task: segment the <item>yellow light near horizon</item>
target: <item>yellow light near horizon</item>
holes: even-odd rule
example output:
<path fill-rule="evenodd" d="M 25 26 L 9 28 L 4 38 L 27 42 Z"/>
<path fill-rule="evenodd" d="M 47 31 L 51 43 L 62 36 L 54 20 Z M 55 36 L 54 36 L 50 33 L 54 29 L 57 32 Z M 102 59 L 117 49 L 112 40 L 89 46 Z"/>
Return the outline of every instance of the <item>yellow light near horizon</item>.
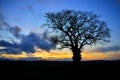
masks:
<path fill-rule="evenodd" d="M 19 54 L 1 54 L 0 57 L 3 58 L 1 57 L 6 58 L 11 58 L 15 59 L 24 58 L 29 57 L 25 54 L 27 53 L 23 53 Z"/>
<path fill-rule="evenodd" d="M 38 51 L 34 53 L 34 57 L 42 57 L 44 59 L 61 59 L 68 58 L 72 58 L 72 54 L 71 53 L 67 53 L 62 51 L 63 52 L 59 51 L 50 51 L 52 52 L 40 51 L 41 52 Z"/>
<path fill-rule="evenodd" d="M 0 54 L 0 58 L 11 58 L 15 59 L 28 58 L 37 58 L 41 60 L 41 59 L 46 60 L 60 60 L 64 59 L 62 60 L 67 59 L 72 59 L 72 52 L 68 51 L 63 51 L 53 50 L 48 52 L 44 50 L 37 50 L 36 52 L 32 53 L 27 53 L 23 52 L 19 54 Z M 107 54 L 100 52 L 84 52 L 80 53 L 82 54 L 82 59 L 83 61 L 90 60 L 106 60 L 120 58 L 120 52 L 119 52 L 116 54 L 112 53 L 112 52 L 109 54 L 105 53 Z"/>
<path fill-rule="evenodd" d="M 82 54 L 83 60 L 103 60 L 106 56 L 104 53 L 96 52 L 83 52 Z"/>

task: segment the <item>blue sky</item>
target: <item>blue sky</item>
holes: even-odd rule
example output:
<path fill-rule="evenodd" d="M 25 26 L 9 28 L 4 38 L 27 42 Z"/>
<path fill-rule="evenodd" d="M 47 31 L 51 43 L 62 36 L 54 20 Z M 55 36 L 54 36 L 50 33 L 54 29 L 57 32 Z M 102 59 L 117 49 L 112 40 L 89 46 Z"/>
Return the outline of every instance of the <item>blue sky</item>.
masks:
<path fill-rule="evenodd" d="M 114 45 L 120 46 L 120 39 L 119 35 L 120 25 L 120 1 L 118 0 L 0 0 L 0 15 L 1 13 L 4 17 L 5 15 L 5 19 L 9 25 L 14 26 L 20 26 L 18 27 L 22 28 L 22 33 L 24 34 L 28 34 L 29 32 L 38 30 L 39 31 L 41 25 L 45 22 L 46 22 L 45 15 L 46 12 L 52 12 L 59 11 L 63 9 L 69 9 L 85 11 L 91 11 L 98 14 L 99 15 L 101 15 L 100 19 L 104 20 L 108 25 L 108 26 L 111 30 L 111 42 L 112 43 L 106 44 L 111 46 Z"/>

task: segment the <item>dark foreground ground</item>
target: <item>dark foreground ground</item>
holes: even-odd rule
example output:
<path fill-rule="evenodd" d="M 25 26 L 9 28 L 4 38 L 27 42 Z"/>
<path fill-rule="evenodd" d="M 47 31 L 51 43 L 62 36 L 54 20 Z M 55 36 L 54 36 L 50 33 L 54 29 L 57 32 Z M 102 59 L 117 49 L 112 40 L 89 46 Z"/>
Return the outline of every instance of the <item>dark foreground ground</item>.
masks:
<path fill-rule="evenodd" d="M 50 61 L 18 61 L 0 61 L 0 80 L 7 80 L 5 79 L 12 80 L 44 80 L 110 80 L 120 80 L 120 60 L 116 60 L 118 61 L 91 61 L 81 62 L 81 63 L 78 68 L 76 68 L 74 69 L 73 65 L 72 67 L 72 62 L 68 62 Z"/>

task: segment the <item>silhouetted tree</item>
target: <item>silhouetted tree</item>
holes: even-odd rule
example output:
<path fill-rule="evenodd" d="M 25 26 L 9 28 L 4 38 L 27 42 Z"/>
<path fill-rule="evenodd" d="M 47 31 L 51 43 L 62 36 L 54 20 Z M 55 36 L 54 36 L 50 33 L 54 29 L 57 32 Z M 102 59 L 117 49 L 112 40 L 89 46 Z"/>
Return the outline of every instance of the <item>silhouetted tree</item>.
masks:
<path fill-rule="evenodd" d="M 59 12 L 52 12 L 46 13 L 46 17 L 48 21 L 47 24 L 49 27 L 49 28 L 53 29 L 53 33 L 55 31 L 54 35 L 56 36 L 53 36 L 52 41 L 59 45 L 59 46 L 61 49 L 64 48 L 70 48 L 68 49 L 72 50 L 73 54 L 73 61 L 76 65 L 77 64 L 80 62 L 81 58 L 81 54 L 80 54 L 82 50 L 83 46 L 88 45 L 96 44 L 98 41 L 102 41 L 109 42 L 110 34 L 110 29 L 106 27 L 108 26 L 106 24 L 104 21 L 100 21 L 98 18 L 100 17 L 98 15 L 93 13 L 94 12 L 86 12 L 70 10 L 63 10 Z"/>

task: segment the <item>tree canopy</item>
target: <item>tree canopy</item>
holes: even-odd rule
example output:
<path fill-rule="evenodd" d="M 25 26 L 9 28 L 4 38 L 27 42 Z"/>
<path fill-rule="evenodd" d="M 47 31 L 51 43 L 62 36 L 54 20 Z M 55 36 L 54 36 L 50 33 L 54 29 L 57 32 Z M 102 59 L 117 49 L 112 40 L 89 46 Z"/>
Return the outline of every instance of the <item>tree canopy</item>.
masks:
<path fill-rule="evenodd" d="M 60 45 L 61 48 L 68 48 L 73 49 L 75 48 L 82 49 L 84 45 L 90 45 L 95 44 L 99 41 L 102 41 L 109 42 L 110 34 L 110 30 L 111 29 L 107 28 L 107 24 L 103 21 L 101 21 L 100 22 L 99 17 L 98 15 L 93 13 L 94 12 L 86 12 L 70 10 L 63 10 L 59 12 L 54 13 L 56 12 L 46 13 L 46 17 L 48 21 L 49 28 L 52 28 L 56 33 L 56 37 L 55 35 L 53 41 Z"/>

